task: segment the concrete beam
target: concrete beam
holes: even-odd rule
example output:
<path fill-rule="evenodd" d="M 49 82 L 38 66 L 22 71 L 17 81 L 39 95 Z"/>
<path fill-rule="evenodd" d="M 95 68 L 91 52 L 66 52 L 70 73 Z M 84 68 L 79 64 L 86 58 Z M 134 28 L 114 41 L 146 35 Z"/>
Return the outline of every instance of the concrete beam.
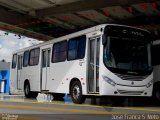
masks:
<path fill-rule="evenodd" d="M 142 3 L 147 2 L 155 2 L 158 0 L 99 0 L 97 3 L 97 0 L 84 0 L 76 2 L 60 6 L 47 8 L 41 9 L 36 11 L 36 16 L 41 17 L 49 17 L 59 14 L 71 13 L 75 13 L 81 11 L 89 10 L 93 9 L 97 9 L 105 7 L 115 6 L 126 5 Z"/>
<path fill-rule="evenodd" d="M 22 35 L 33 38 L 35 38 L 42 41 L 47 41 L 52 39 L 54 38 L 46 35 L 31 31 L 25 29 L 12 25 L 1 22 L 0 23 L 0 29 L 6 31 L 17 34 Z"/>
<path fill-rule="evenodd" d="M 28 22 L 33 22 L 31 21 L 36 20 L 36 18 L 34 18 L 28 15 L 21 14 L 17 12 L 11 11 L 5 8 L 1 7 L 0 8 L 0 13 L 1 13 L 0 17 L 0 21 L 3 22 L 10 24 L 15 25 Z"/>
<path fill-rule="evenodd" d="M 6 27 L 5 27 L 1 24 L 0 25 L 0 29 L 2 30 L 6 30 L 12 32 L 10 29 L 7 29 L 11 26 L 12 29 L 14 26 L 15 30 L 14 33 L 18 34 L 22 34 L 26 36 L 42 40 L 48 40 L 53 38 L 53 37 L 46 35 L 42 33 L 35 32 L 27 30 L 28 26 L 32 26 L 32 22 L 34 25 L 34 22 L 40 23 L 42 22 L 43 24 L 44 20 L 46 22 L 48 21 L 46 20 L 35 18 L 29 15 L 20 13 L 13 11 L 9 10 L 8 8 L 0 7 L 0 14 L 1 12 L 0 18 L 0 22 L 3 23 L 4 23 L 8 26 Z M 66 28 L 65 24 L 66 26 L 65 22 L 63 25 L 63 22 L 56 20 L 56 22 L 52 24 L 57 24 L 55 25 L 60 26 L 58 23 L 59 22 L 61 22 L 61 28 L 62 27 Z M 24 30 L 19 30 L 19 29 L 23 29 Z M 25 32 L 22 32 L 23 31 Z"/>

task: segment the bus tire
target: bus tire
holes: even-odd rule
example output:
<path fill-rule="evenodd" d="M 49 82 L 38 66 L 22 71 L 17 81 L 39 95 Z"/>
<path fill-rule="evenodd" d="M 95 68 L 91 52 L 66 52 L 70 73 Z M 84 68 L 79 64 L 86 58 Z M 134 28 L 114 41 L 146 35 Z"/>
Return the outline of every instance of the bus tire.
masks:
<path fill-rule="evenodd" d="M 24 93 L 26 98 L 31 98 L 31 97 L 30 84 L 28 83 L 26 83 L 24 87 Z"/>
<path fill-rule="evenodd" d="M 82 104 L 85 100 L 85 98 L 82 94 L 82 87 L 80 82 L 78 81 L 77 81 L 73 82 L 73 84 L 71 86 L 71 92 L 70 90 L 71 97 L 73 102 L 77 104 Z"/>

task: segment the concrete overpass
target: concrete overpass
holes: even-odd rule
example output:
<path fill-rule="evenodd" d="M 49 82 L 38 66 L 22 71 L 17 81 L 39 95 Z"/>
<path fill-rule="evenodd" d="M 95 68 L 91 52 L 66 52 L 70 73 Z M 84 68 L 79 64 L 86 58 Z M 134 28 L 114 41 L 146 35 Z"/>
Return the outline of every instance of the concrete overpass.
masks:
<path fill-rule="evenodd" d="M 77 31 L 99 24 L 106 23 L 115 23 L 124 24 L 146 28 L 152 32 L 156 33 L 158 40 L 160 37 L 160 0 L 22 0 L 0 0 L 0 29 L 3 30 L 34 38 L 45 41 L 57 37 L 71 33 Z"/>

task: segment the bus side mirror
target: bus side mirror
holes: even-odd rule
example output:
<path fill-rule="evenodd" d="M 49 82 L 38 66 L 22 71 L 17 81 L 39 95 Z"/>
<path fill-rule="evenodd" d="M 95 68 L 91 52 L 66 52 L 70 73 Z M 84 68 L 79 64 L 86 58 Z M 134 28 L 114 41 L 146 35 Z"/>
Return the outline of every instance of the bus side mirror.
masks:
<path fill-rule="evenodd" d="M 104 46 L 107 42 L 107 39 L 106 34 L 103 34 L 102 37 L 102 43 Z"/>

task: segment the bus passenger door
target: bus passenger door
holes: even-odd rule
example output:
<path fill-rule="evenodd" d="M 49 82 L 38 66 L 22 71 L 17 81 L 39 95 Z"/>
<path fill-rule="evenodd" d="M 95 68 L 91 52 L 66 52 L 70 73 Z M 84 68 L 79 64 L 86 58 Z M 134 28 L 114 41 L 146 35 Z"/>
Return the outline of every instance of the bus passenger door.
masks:
<path fill-rule="evenodd" d="M 88 89 L 89 93 L 98 93 L 99 91 L 99 60 L 100 44 L 100 38 L 98 37 L 94 37 L 96 38 L 91 38 L 90 37 L 89 42 L 88 46 L 89 44 L 88 50 L 89 48 L 88 52 L 89 50 L 88 59 L 89 57 L 88 61 L 89 59 L 88 64 Z"/>
<path fill-rule="evenodd" d="M 17 75 L 17 89 L 20 90 L 21 88 L 21 76 L 22 64 L 23 56 L 22 55 L 18 55 L 18 62 Z"/>
<path fill-rule="evenodd" d="M 47 82 L 49 73 L 48 69 L 49 71 L 50 63 L 50 48 L 46 48 L 48 49 L 43 49 L 42 52 L 42 66 L 41 71 L 42 69 L 41 74 L 41 90 L 47 90 Z"/>

